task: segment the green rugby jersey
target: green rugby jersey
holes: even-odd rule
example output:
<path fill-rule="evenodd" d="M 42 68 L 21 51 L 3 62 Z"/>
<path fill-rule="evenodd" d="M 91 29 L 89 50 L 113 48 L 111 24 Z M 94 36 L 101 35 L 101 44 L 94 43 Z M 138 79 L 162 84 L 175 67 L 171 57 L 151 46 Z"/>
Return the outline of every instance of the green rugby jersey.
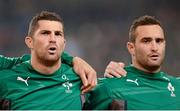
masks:
<path fill-rule="evenodd" d="M 150 110 L 154 109 L 157 110 L 168 109 L 175 110 L 173 109 L 179 110 L 180 108 L 180 81 L 174 77 L 170 76 L 163 72 L 161 72 L 153 74 L 145 74 L 145 72 L 139 70 L 132 66 L 129 66 L 124 69 L 127 71 L 127 76 L 122 78 L 114 78 L 100 79 L 98 85 L 93 91 L 89 93 L 88 98 L 88 99 L 85 104 L 85 109 L 108 109 L 110 104 L 111 104 L 112 100 L 120 100 L 125 101 L 125 105 L 126 109 L 146 110 Z"/>
<path fill-rule="evenodd" d="M 10 100 L 11 104 L 11 108 L 9 109 L 18 110 L 58 110 L 62 109 L 71 110 L 79 110 L 82 108 L 81 101 L 80 93 L 81 82 L 80 78 L 75 73 L 71 67 L 65 64 L 61 65 L 60 69 L 51 75 L 45 75 L 38 72 L 33 69 L 30 64 L 29 61 L 27 61 L 20 64 L 18 65 L 11 70 L 6 70 L 0 71 L 0 98 L 3 99 Z"/>
<path fill-rule="evenodd" d="M 7 57 L 0 55 L 0 70 L 5 69 L 10 69 L 14 66 L 25 61 L 30 60 L 30 55 L 23 55 L 22 57 L 18 57 L 10 58 L 12 57 Z M 65 52 L 63 52 L 61 57 L 62 63 L 65 63 L 72 66 L 72 61 L 73 57 L 69 55 Z"/>

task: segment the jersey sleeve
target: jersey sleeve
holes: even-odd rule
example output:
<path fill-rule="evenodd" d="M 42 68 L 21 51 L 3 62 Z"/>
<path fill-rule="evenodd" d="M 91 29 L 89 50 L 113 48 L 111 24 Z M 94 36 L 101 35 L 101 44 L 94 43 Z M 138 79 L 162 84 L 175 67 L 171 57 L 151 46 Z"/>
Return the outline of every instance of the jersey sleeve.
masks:
<path fill-rule="evenodd" d="M 25 61 L 30 60 L 30 55 L 28 54 L 26 54 L 21 57 L 6 57 L 2 55 L 0 55 L 0 70 L 6 69 L 10 69 L 14 66 Z M 69 65 L 73 65 L 72 64 L 73 57 L 64 52 L 63 53 L 61 57 L 62 59 L 63 64 L 64 63 Z"/>
<path fill-rule="evenodd" d="M 61 57 L 62 61 L 62 63 L 68 64 L 68 65 L 72 66 L 73 57 L 68 54 L 69 53 L 63 52 Z"/>
<path fill-rule="evenodd" d="M 0 55 L 0 70 L 6 69 L 10 69 L 14 66 L 18 64 L 24 62 L 22 61 L 26 61 L 30 59 L 30 55 L 24 55 L 21 57 L 7 57 Z"/>
<path fill-rule="evenodd" d="M 95 89 L 90 92 L 86 95 L 86 101 L 85 101 L 83 109 L 88 110 L 108 110 L 109 108 L 110 103 L 111 105 L 112 99 L 110 95 L 110 90 L 108 89 L 103 81 L 99 81 L 99 82 Z"/>

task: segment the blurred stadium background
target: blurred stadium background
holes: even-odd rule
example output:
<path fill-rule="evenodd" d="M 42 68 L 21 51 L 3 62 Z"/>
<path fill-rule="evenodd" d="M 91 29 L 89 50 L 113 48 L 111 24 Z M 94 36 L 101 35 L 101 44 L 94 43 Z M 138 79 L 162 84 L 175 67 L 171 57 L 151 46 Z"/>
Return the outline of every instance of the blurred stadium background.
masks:
<path fill-rule="evenodd" d="M 161 20 L 166 32 L 167 44 L 166 58 L 163 66 L 163 70 L 171 74 L 178 76 L 180 75 L 180 19 L 180 13 L 179 0 L 0 0 L 0 54 L 11 57 L 24 55 L 22 54 L 26 53 L 30 53 L 24 42 L 24 38 L 27 33 L 28 24 L 32 16 L 39 12 L 43 10 L 54 11 L 61 15 L 64 20 L 65 24 L 65 34 L 67 41 L 66 51 L 74 56 L 79 56 L 84 59 L 92 65 L 98 72 L 99 76 L 102 76 L 107 65 L 111 60 L 116 61 L 122 61 L 129 65 L 130 61 L 130 57 L 127 51 L 126 47 L 126 43 L 128 39 L 128 33 L 131 22 L 136 18 L 140 16 L 145 14 L 152 15 Z"/>

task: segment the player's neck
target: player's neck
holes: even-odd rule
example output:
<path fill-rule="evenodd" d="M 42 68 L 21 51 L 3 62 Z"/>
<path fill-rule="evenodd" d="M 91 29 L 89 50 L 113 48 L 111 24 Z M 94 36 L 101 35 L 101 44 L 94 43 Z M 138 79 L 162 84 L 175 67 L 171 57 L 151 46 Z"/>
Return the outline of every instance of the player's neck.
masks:
<path fill-rule="evenodd" d="M 147 73 L 156 73 L 160 71 L 161 67 L 151 67 L 147 66 L 146 68 L 146 66 L 142 66 L 138 64 L 134 63 L 132 63 L 133 66 L 138 69 Z"/>
<path fill-rule="evenodd" d="M 43 61 L 43 62 L 39 60 L 37 60 L 37 59 L 32 57 L 31 60 L 31 64 L 34 69 L 39 72 L 43 74 L 47 74 L 48 75 L 52 74 L 60 68 L 61 64 L 61 60 L 59 60 L 55 62 L 47 61 Z"/>

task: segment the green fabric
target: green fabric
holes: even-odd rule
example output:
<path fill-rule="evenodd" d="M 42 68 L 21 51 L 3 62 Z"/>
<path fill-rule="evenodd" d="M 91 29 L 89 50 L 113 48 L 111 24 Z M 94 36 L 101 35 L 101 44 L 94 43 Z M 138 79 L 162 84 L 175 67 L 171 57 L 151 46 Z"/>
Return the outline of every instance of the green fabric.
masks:
<path fill-rule="evenodd" d="M 62 62 L 63 63 L 67 64 L 71 66 L 74 66 L 72 65 L 73 57 L 72 56 L 65 52 L 63 52 L 61 56 Z"/>
<path fill-rule="evenodd" d="M 0 70 L 5 69 L 10 69 L 14 66 L 25 61 L 30 60 L 30 55 L 26 54 L 26 55 L 21 56 L 23 57 L 18 57 L 10 58 L 12 57 L 7 57 L 0 55 Z M 62 63 L 68 64 L 68 65 L 72 66 L 72 63 L 73 57 L 69 55 L 65 52 L 63 52 L 61 57 L 62 61 Z"/>
<path fill-rule="evenodd" d="M 86 101 L 85 108 L 88 109 L 108 109 L 109 104 L 110 104 L 113 99 L 123 100 L 127 101 L 127 109 L 134 110 L 132 109 L 141 110 L 149 110 L 156 109 L 154 110 L 173 109 L 180 110 L 180 80 L 172 76 L 170 76 L 163 72 L 159 72 L 154 74 L 145 74 L 144 72 L 137 69 L 132 66 L 129 66 L 124 69 L 127 71 L 127 76 L 122 78 L 115 78 L 99 79 L 99 82 L 97 87 L 91 92 L 89 94 L 87 97 L 88 100 Z"/>
<path fill-rule="evenodd" d="M 82 108 L 81 103 L 80 91 L 81 83 L 79 76 L 77 76 L 71 67 L 65 64 L 62 64 L 60 69 L 50 75 L 46 75 L 39 73 L 32 68 L 29 62 L 30 61 L 26 61 L 21 64 L 18 65 L 11 70 L 6 70 L 0 71 L 0 98 L 3 99 L 7 99 L 11 100 L 11 109 L 16 110 L 58 110 L 62 109 L 69 110 L 79 110 Z M 27 84 L 25 81 L 23 80 L 27 80 Z"/>
<path fill-rule="evenodd" d="M 5 56 L 0 55 L 0 70 L 5 69 L 10 69 L 16 64 L 18 64 L 22 62 L 21 59 L 21 57 L 16 57 L 12 58 L 8 57 L 3 57 Z"/>

